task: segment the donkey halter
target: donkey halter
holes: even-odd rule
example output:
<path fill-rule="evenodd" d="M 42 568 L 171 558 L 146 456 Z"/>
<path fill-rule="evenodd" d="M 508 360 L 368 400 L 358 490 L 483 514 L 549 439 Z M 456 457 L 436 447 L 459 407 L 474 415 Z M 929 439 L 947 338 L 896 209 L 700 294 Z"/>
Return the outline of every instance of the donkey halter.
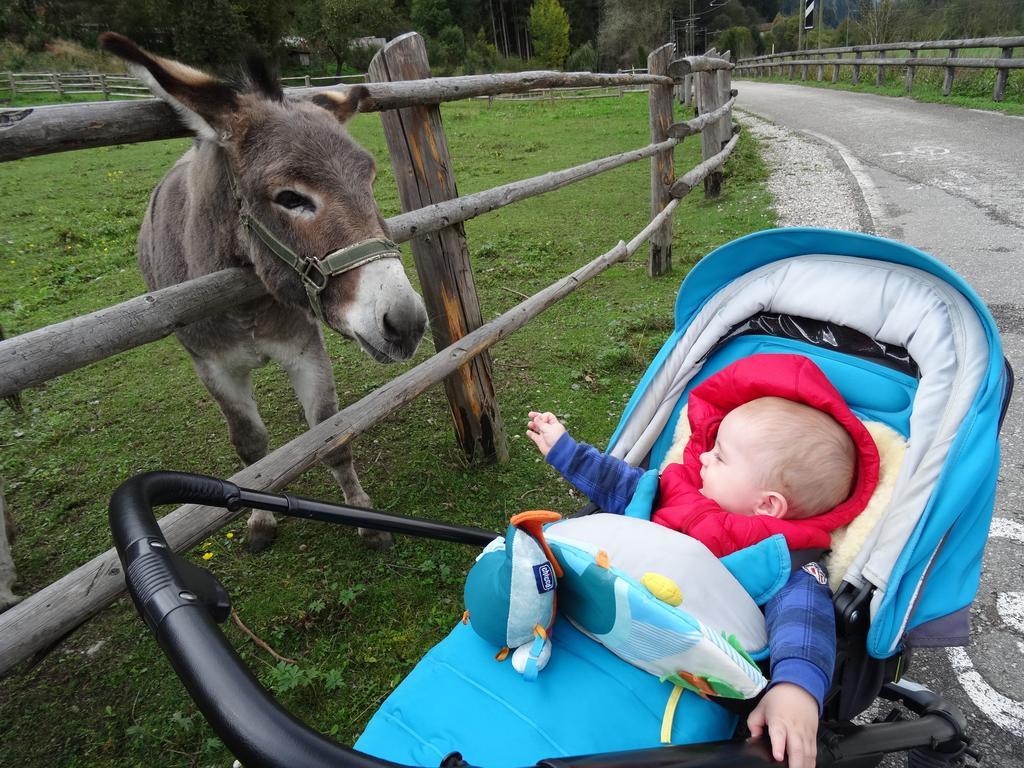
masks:
<path fill-rule="evenodd" d="M 400 258 L 401 254 L 397 245 L 387 238 L 370 238 L 330 252 L 320 259 L 300 255 L 279 239 L 261 222 L 249 212 L 250 207 L 242 195 L 236 175 L 225 157 L 225 166 L 230 188 L 240 208 L 240 220 L 242 225 L 286 264 L 298 273 L 302 280 L 311 308 L 319 321 L 326 322 L 320 298 L 330 278 L 381 258 Z"/>

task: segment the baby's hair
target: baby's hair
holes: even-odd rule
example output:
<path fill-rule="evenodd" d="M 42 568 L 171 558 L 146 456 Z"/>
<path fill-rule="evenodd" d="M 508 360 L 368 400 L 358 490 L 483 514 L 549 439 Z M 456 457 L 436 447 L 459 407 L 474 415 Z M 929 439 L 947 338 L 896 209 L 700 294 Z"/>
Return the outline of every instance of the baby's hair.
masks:
<path fill-rule="evenodd" d="M 758 443 L 763 473 L 762 480 L 767 490 L 774 490 L 782 494 L 788 502 L 787 518 L 806 518 L 829 511 L 849 497 L 854 479 L 856 454 L 853 441 L 846 429 L 827 413 L 807 405 L 776 397 L 765 397 L 751 401 L 737 408 L 748 417 Z"/>

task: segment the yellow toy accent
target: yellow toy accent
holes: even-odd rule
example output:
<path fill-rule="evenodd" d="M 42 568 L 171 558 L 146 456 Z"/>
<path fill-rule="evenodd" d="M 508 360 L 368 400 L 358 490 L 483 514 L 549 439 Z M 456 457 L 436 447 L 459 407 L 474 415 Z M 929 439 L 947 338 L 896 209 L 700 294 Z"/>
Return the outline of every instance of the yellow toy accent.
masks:
<path fill-rule="evenodd" d="M 683 596 L 681 591 L 677 584 L 670 578 L 657 573 L 649 572 L 642 577 L 641 582 L 652 595 L 661 601 L 672 606 L 678 606 L 682 604 L 683 600 Z"/>
<path fill-rule="evenodd" d="M 608 555 L 605 550 L 599 550 L 595 558 L 596 565 L 602 568 L 609 569 L 610 567 L 610 560 Z"/>
<path fill-rule="evenodd" d="M 495 659 L 500 662 L 504 661 L 509 655 L 510 651 L 509 647 L 504 647 L 496 654 Z"/>
<path fill-rule="evenodd" d="M 669 696 L 663 716 L 660 738 L 660 742 L 664 744 L 671 744 L 671 734 L 674 717 L 677 705 L 683 691 L 681 686 L 676 685 Z"/>
<path fill-rule="evenodd" d="M 461 623 L 465 625 L 469 623 L 470 618 L 470 614 L 468 610 L 465 610 L 463 614 L 461 619 Z"/>
<path fill-rule="evenodd" d="M 535 626 L 534 631 L 535 635 L 540 637 L 543 640 L 547 640 L 547 632 L 544 627 L 539 624 Z"/>

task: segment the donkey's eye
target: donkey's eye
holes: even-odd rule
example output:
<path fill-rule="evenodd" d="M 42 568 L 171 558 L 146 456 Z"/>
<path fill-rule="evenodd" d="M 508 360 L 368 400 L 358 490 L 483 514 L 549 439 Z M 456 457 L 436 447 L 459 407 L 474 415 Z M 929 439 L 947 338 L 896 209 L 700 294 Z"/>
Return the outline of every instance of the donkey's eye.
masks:
<path fill-rule="evenodd" d="M 274 202 L 279 205 L 290 210 L 301 210 L 310 212 L 314 212 L 316 209 L 312 200 L 306 196 L 291 190 L 283 190 L 276 195 Z"/>

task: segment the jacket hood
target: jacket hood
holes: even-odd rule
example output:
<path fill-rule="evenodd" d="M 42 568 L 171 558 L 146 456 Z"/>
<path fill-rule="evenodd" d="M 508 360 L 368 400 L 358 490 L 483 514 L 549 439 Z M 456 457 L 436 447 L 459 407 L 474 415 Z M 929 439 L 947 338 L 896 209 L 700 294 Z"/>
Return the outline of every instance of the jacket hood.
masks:
<path fill-rule="evenodd" d="M 849 523 L 866 507 L 878 483 L 879 455 L 874 441 L 862 422 L 852 413 L 843 398 L 818 367 L 809 358 L 793 354 L 757 354 L 742 359 L 726 367 L 693 389 L 688 399 L 688 413 L 692 434 L 702 453 L 713 446 L 720 423 L 727 413 L 742 404 L 763 397 L 780 397 L 811 406 L 829 414 L 849 433 L 858 455 L 853 489 L 849 497 L 829 512 L 800 520 L 801 524 L 830 531 Z"/>

